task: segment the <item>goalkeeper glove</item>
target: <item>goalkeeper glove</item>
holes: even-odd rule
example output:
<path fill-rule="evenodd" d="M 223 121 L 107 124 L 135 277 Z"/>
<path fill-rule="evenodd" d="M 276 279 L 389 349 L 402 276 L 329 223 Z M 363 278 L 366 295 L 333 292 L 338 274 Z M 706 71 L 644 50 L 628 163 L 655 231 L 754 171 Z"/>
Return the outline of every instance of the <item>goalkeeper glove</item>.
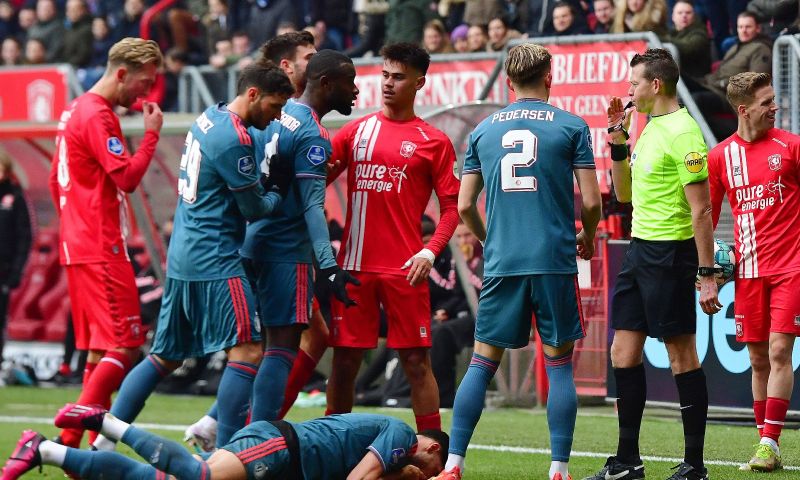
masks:
<path fill-rule="evenodd" d="M 347 307 L 357 305 L 355 301 L 348 297 L 346 288 L 347 282 L 357 286 L 361 285 L 360 281 L 348 272 L 336 265 L 331 267 L 321 270 L 321 274 L 330 282 L 334 296 Z"/>

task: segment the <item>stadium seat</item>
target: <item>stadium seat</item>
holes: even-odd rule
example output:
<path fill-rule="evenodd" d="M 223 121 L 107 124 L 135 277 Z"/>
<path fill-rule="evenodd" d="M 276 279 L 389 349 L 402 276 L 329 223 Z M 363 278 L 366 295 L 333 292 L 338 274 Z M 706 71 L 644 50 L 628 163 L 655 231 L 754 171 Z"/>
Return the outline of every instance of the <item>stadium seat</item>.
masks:
<path fill-rule="evenodd" d="M 67 322 L 69 321 L 70 303 L 68 297 L 63 297 L 61 303 L 46 323 L 42 338 L 43 341 L 54 342 L 63 342 L 66 335 L 67 327 Z"/>
<path fill-rule="evenodd" d="M 32 319 L 15 319 L 9 323 L 7 329 L 7 336 L 9 340 L 26 341 L 39 340 L 43 337 L 46 323 L 45 321 Z"/>

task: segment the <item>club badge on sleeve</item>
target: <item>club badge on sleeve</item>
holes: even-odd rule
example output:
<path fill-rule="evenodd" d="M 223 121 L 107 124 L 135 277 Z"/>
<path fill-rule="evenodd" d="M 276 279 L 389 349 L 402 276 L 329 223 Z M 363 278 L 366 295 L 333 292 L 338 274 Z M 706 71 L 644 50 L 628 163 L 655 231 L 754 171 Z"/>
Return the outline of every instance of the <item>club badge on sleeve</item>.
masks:
<path fill-rule="evenodd" d="M 326 157 L 325 149 L 322 146 L 312 145 L 309 149 L 307 153 L 307 158 L 311 164 L 315 166 L 319 165 L 325 161 Z"/>
<path fill-rule="evenodd" d="M 124 150 L 124 146 L 121 140 L 117 137 L 109 137 L 107 140 L 107 150 L 112 154 L 119 156 L 123 154 Z"/>

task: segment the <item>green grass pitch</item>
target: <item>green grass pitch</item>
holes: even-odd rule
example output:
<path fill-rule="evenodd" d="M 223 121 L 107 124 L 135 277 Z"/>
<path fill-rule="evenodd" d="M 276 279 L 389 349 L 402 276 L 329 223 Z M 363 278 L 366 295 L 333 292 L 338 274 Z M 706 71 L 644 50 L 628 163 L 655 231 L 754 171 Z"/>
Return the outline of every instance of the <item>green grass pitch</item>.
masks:
<path fill-rule="evenodd" d="M 541 409 L 509 409 L 486 409 L 471 442 L 478 447 L 468 452 L 465 480 L 526 479 L 546 479 L 550 456 L 544 450 L 549 447 L 545 411 Z M 0 455 L 4 458 L 12 451 L 21 430 L 33 427 L 48 436 L 56 435 L 57 430 L 48 422 L 59 407 L 78 396 L 76 389 L 40 389 L 8 387 L 0 389 Z M 755 428 L 710 424 L 706 438 L 706 460 L 718 463 L 708 465 L 711 480 L 728 480 L 761 478 L 765 475 L 772 480 L 800 478 L 800 471 L 785 470 L 770 474 L 760 474 L 738 471 L 736 467 L 723 463 L 745 461 L 753 454 L 756 437 Z M 598 470 L 605 461 L 600 456 L 614 451 L 616 444 L 616 417 L 610 407 L 582 407 L 579 412 L 570 470 L 573 478 L 577 480 Z M 648 409 L 642 429 L 642 455 L 657 457 L 645 462 L 648 479 L 666 479 L 671 473 L 672 459 L 683 456 L 682 426 L 676 416 Z M 176 427 L 189 424 L 201 416 L 214 399 L 208 397 L 153 395 L 138 420 L 153 431 L 179 442 L 183 432 Z M 782 441 L 785 464 L 800 466 L 799 433 L 795 430 L 785 430 Z M 312 418 L 323 413 L 319 408 L 292 409 L 288 419 L 298 421 Z M 46 466 L 42 473 L 33 471 L 23 478 L 64 479 L 59 469 Z M 358 409 L 362 411 L 378 412 L 399 417 L 413 425 L 413 416 L 410 411 L 390 409 Z M 449 428 L 451 411 L 443 413 L 444 428 Z M 123 446 L 118 450 L 137 459 L 135 453 Z"/>

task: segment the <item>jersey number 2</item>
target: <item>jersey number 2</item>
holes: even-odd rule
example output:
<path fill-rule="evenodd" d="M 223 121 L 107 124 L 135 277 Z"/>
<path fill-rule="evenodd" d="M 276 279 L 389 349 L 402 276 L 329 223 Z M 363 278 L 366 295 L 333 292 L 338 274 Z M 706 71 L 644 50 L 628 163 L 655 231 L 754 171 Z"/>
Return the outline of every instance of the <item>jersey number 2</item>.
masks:
<path fill-rule="evenodd" d="M 503 135 L 502 140 L 502 146 L 507 149 L 514 148 L 521 144 L 521 151 L 517 152 L 507 153 L 501 160 L 501 180 L 502 190 L 507 192 L 522 191 L 537 191 L 537 179 L 533 176 L 521 176 L 517 175 L 517 169 L 531 166 L 537 161 L 538 140 L 537 136 L 529 130 L 510 130 Z"/>
<path fill-rule="evenodd" d="M 188 203 L 192 203 L 196 200 L 198 185 L 198 180 L 201 161 L 201 154 L 199 141 L 194 139 L 190 130 L 187 135 L 185 142 L 185 148 L 180 161 L 180 168 L 181 174 L 178 181 L 178 194 Z"/>

